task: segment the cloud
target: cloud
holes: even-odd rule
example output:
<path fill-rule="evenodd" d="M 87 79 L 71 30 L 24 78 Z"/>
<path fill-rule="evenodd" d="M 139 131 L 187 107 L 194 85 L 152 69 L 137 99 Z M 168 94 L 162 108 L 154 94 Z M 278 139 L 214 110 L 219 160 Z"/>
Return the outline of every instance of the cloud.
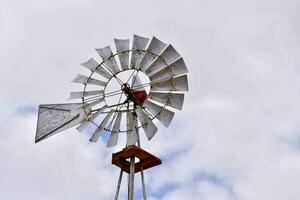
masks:
<path fill-rule="evenodd" d="M 0 138 L 0 195 L 6 199 L 40 199 L 44 200 L 77 199 L 113 199 L 119 168 L 110 165 L 111 153 L 123 148 L 106 149 L 104 142 L 89 143 L 87 134 L 78 134 L 75 129 L 68 130 L 38 144 L 33 144 L 36 122 L 36 111 L 38 104 L 65 102 L 69 92 L 82 90 L 81 86 L 69 83 L 78 73 L 88 73 L 79 65 L 91 57 L 98 57 L 93 49 L 113 43 L 112 38 L 129 38 L 134 33 L 150 37 L 154 35 L 166 42 L 172 43 L 184 58 L 189 70 L 189 92 L 186 96 L 183 110 L 176 113 L 174 120 L 168 129 L 160 125 L 158 134 L 149 143 L 142 134 L 143 148 L 163 159 L 163 165 L 145 172 L 148 196 L 150 200 L 165 199 L 219 199 L 250 200 L 254 199 L 297 200 L 300 195 L 299 190 L 300 173 L 299 150 L 300 76 L 298 9 L 300 5 L 297 0 L 253 1 L 153 1 L 147 4 L 140 1 L 105 1 L 75 1 L 2 1 L 0 8 L 0 56 L 1 63 L 0 84 L 1 91 Z M 121 199 L 126 199 L 126 177 L 124 175 Z M 137 185 L 136 192 L 137 197 L 141 197 L 140 177 L 136 176 Z"/>

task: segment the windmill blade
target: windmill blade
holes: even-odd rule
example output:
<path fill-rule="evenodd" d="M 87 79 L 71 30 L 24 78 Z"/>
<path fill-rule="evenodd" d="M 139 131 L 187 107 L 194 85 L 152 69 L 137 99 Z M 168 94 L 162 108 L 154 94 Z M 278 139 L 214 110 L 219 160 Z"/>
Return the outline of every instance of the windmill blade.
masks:
<path fill-rule="evenodd" d="M 108 72 L 100 65 L 92 58 L 89 59 L 89 60 L 81 64 L 83 66 L 91 70 L 91 71 L 96 73 L 107 79 L 109 79 L 113 76 Z"/>
<path fill-rule="evenodd" d="M 164 105 L 172 107 L 176 109 L 181 110 L 183 105 L 184 99 L 184 94 L 174 93 L 166 93 L 150 92 L 149 97 L 149 99 L 154 100 L 152 101 L 158 102 Z"/>
<path fill-rule="evenodd" d="M 152 75 L 150 78 L 151 81 L 167 80 L 173 77 L 177 76 L 182 75 L 188 72 L 187 68 L 183 60 L 183 58 L 179 58 L 179 59 L 169 65 L 158 72 Z"/>
<path fill-rule="evenodd" d="M 48 104 L 40 105 L 38 111 L 38 118 L 36 134 L 35 139 L 35 143 L 36 143 L 45 139 L 60 132 L 77 125 L 79 124 L 86 119 L 87 115 L 85 112 L 81 112 L 77 114 L 73 114 L 71 111 L 75 108 L 79 106 L 81 103 L 71 103 L 69 104 Z"/>
<path fill-rule="evenodd" d="M 168 45 L 164 50 L 151 64 L 145 72 L 148 76 L 151 76 L 159 71 L 179 58 L 180 58 L 180 54 L 176 51 L 172 45 Z"/>
<path fill-rule="evenodd" d="M 136 120 L 134 120 L 133 113 L 131 112 L 127 112 L 127 119 L 126 117 L 127 125 L 127 146 L 134 145 L 135 145 L 138 140 L 136 129 Z"/>
<path fill-rule="evenodd" d="M 128 39 L 114 39 L 115 44 L 119 59 L 120 63 L 122 69 L 129 69 L 129 44 L 130 40 Z"/>
<path fill-rule="evenodd" d="M 118 137 L 120 129 L 120 125 L 122 116 L 122 112 L 118 112 L 116 119 L 114 123 L 112 131 L 110 135 L 109 140 L 107 144 L 107 147 L 112 147 L 116 145 L 118 140 Z"/>
<path fill-rule="evenodd" d="M 137 107 L 136 112 L 139 120 L 148 139 L 149 140 L 154 136 L 158 129 L 152 121 L 140 107 Z"/>
<path fill-rule="evenodd" d="M 100 136 L 104 129 L 110 118 L 114 112 L 114 110 L 111 110 L 106 116 L 103 120 L 99 126 L 93 134 L 91 138 L 90 137 L 90 141 L 95 142 L 97 142 Z"/>
<path fill-rule="evenodd" d="M 69 97 L 68 100 L 70 100 L 80 98 L 91 96 L 100 95 L 104 93 L 104 90 L 96 90 L 94 91 L 77 92 L 71 92 Z"/>
<path fill-rule="evenodd" d="M 173 118 L 174 114 L 175 113 L 171 111 L 150 101 L 148 100 L 147 99 L 144 103 L 145 108 L 154 116 L 166 127 L 168 127 Z"/>
<path fill-rule="evenodd" d="M 131 83 L 132 87 L 132 90 L 135 91 L 144 91 L 145 89 L 145 87 L 141 87 L 143 84 L 139 77 L 137 75 L 133 77 L 132 80 L 132 85 Z"/>
<path fill-rule="evenodd" d="M 94 124 L 94 120 L 103 112 L 105 108 L 107 108 L 106 104 L 105 106 L 104 106 L 98 110 L 95 114 L 92 114 L 92 116 L 84 121 L 81 125 L 76 128 L 79 132 L 81 132 L 85 129 L 91 124 Z"/>
<path fill-rule="evenodd" d="M 100 48 L 96 49 L 96 50 L 106 64 L 113 74 L 115 74 L 119 72 L 120 71 L 116 61 L 111 50 L 110 46 L 106 46 L 108 47 Z"/>
<path fill-rule="evenodd" d="M 92 107 L 102 103 L 103 101 L 104 103 L 104 98 L 99 98 L 99 99 L 92 101 L 91 102 L 82 104 L 83 103 L 78 104 L 81 106 L 79 106 L 76 108 L 75 108 L 71 111 L 74 115 L 79 113 L 82 112 L 88 112 L 86 111 L 91 110 Z"/>
<path fill-rule="evenodd" d="M 86 76 L 79 74 L 78 74 L 74 80 L 72 82 L 84 84 L 88 84 L 95 85 L 105 86 L 106 84 L 107 83 L 96 79 L 90 78 Z"/>
<path fill-rule="evenodd" d="M 147 51 L 141 61 L 139 65 L 139 68 L 143 71 L 145 71 L 153 61 L 162 51 L 162 50 L 168 45 L 159 40 L 155 37 L 152 37 L 152 38 L 147 49 Z"/>
<path fill-rule="evenodd" d="M 159 82 L 151 82 L 151 91 L 188 91 L 188 84 L 187 75 L 183 75 L 175 78 L 171 78 L 171 79 Z"/>
<path fill-rule="evenodd" d="M 130 64 L 130 68 L 134 69 L 137 68 L 141 60 L 145 53 L 146 52 L 144 52 L 148 43 L 149 39 L 147 38 L 142 37 L 137 35 L 133 35 L 133 40 L 132 51 Z"/>

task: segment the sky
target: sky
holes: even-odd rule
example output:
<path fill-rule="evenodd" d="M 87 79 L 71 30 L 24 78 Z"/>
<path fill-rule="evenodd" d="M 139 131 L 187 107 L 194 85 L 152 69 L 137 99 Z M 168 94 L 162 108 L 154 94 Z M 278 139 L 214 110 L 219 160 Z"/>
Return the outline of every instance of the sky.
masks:
<path fill-rule="evenodd" d="M 300 181 L 300 37 L 300 2 L 296 0 L 185 0 L 145 1 L 131 0 L 127 1 L 65 0 L 0 0 L 0 89 L 1 93 L 0 132 L 0 199 L 19 200 L 107 200 L 112 199 L 115 191 L 119 172 L 118 168 L 111 165 L 111 154 L 121 147 L 107 149 L 104 142 L 90 143 L 86 134 L 78 133 L 75 128 L 65 131 L 37 144 L 34 144 L 38 104 L 66 102 L 70 91 L 75 91 L 80 87 L 69 82 L 78 74 L 88 72 L 79 64 L 98 54 L 93 50 L 113 43 L 113 38 L 132 38 L 133 34 L 149 37 L 155 36 L 165 42 L 173 45 L 183 57 L 189 70 L 189 91 L 186 95 L 183 111 L 176 113 L 169 129 L 159 125 L 159 131 L 151 141 L 142 143 L 144 148 L 163 160 L 162 166 L 145 171 L 148 200 L 180 200 L 184 199 L 215 200 L 255 200 L 259 199 L 286 200 L 298 200 L 300 195 L 299 185 Z M 141 199 L 140 177 L 137 173 L 135 197 Z M 126 199 L 126 180 L 124 179 L 120 199 Z"/>

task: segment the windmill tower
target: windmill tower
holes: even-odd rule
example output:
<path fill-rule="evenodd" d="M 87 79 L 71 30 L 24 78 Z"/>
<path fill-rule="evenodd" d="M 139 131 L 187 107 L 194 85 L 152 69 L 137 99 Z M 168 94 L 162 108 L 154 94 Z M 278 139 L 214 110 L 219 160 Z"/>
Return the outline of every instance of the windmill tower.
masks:
<path fill-rule="evenodd" d="M 96 49 L 103 61 L 99 62 L 92 58 L 81 64 L 90 71 L 89 76 L 78 74 L 73 82 L 82 84 L 84 90 L 70 93 L 69 100 L 80 99 L 81 103 L 51 104 L 39 105 L 37 128 L 35 142 L 39 142 L 66 129 L 76 126 L 79 132 L 86 130 L 92 131 L 90 142 L 97 142 L 101 135 L 109 133 L 109 138 L 107 143 L 107 147 L 111 147 L 116 145 L 120 134 L 126 134 L 126 141 L 125 148 L 121 151 L 112 154 L 112 163 L 120 168 L 120 173 L 114 200 L 118 199 L 123 173 L 128 173 L 128 199 L 133 200 L 134 192 L 134 178 L 136 173 L 141 172 L 143 195 L 144 200 L 146 199 L 146 189 L 144 177 L 144 171 L 162 163 L 159 158 L 146 151 L 141 148 L 140 135 L 142 129 L 149 141 L 158 131 L 155 120 L 168 127 L 173 118 L 175 110 L 181 110 L 184 99 L 184 92 L 188 91 L 187 69 L 182 58 L 172 45 L 168 45 L 154 37 L 150 40 L 144 37 L 134 35 L 131 47 L 129 39 L 114 39 L 116 49 L 116 53 L 113 53 L 110 46 L 102 48 Z"/>

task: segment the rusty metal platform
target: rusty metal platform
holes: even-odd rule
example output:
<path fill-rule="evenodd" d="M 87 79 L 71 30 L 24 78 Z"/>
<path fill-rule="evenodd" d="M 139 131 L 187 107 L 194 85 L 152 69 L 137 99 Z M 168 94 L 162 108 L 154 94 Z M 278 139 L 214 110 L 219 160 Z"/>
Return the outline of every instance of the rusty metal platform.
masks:
<path fill-rule="evenodd" d="M 143 170 L 145 170 L 156 166 L 161 164 L 162 163 L 161 159 L 136 146 L 132 145 L 123 149 L 122 151 L 115 153 L 112 156 L 112 164 L 113 164 L 119 167 L 124 171 L 128 173 L 129 173 L 129 167 L 130 165 L 129 158 L 134 157 L 138 158 L 140 162 L 135 163 L 135 173 L 137 173 L 141 171 L 142 166 L 143 166 Z"/>

